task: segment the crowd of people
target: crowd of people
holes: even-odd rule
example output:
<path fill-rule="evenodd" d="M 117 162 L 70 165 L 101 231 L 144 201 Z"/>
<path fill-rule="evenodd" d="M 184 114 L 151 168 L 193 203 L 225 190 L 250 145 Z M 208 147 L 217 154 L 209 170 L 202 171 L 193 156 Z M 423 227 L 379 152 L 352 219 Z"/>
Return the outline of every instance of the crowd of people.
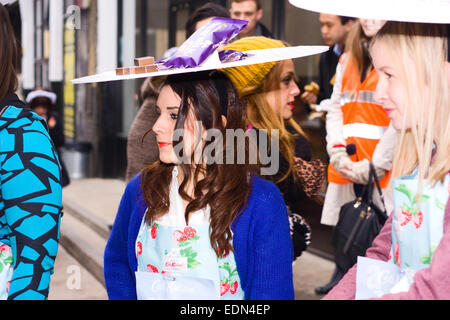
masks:
<path fill-rule="evenodd" d="M 295 298 L 292 265 L 310 243 L 311 228 L 302 217 L 306 200 L 316 198 L 325 173 L 325 165 L 314 160 L 308 136 L 292 116 L 297 99 L 326 115 L 326 150 L 329 160 L 321 223 L 333 227 L 339 222 L 341 206 L 357 198 L 362 198 L 373 167 L 382 191 L 370 200 L 388 213 L 388 219 L 366 253 L 357 263 L 337 249 L 334 255 L 335 268 L 329 283 L 316 287 L 316 293 L 327 299 L 449 299 L 450 278 L 446 268 L 449 255 L 450 175 L 450 66 L 448 49 L 449 27 L 440 21 L 402 20 L 398 12 L 390 12 L 384 20 L 364 10 L 349 10 L 349 16 L 334 15 L 331 0 L 330 11 L 319 16 L 323 40 L 331 48 L 320 56 L 318 91 L 299 89 L 293 60 L 288 58 L 256 64 L 147 79 L 141 89 L 143 103 L 131 127 L 127 147 L 127 184 L 104 253 L 105 284 L 110 299 L 178 299 L 289 300 Z M 25 105 L 14 93 L 17 88 L 16 73 L 17 49 L 5 7 L 0 5 L 0 63 L 5 78 L 0 82 L 1 138 L 0 299 L 46 299 L 58 247 L 59 225 L 62 213 L 61 191 L 71 181 L 58 152 L 65 139 L 58 116 L 52 109 L 57 97 L 49 90 L 38 88 L 28 94 Z M 212 2 L 199 8 L 190 16 L 186 25 L 186 39 L 215 16 L 248 20 L 248 26 L 233 41 L 218 49 L 241 51 L 287 48 L 291 45 L 275 38 L 261 22 L 263 11 L 259 0 L 232 0 L 228 10 Z M 239 139 L 230 140 L 226 131 L 246 132 L 243 163 L 227 160 L 237 157 Z M 276 172 L 262 176 L 263 154 L 277 160 Z M 369 280 L 386 273 L 395 281 L 389 286 Z M 218 146 L 223 152 L 211 159 L 195 157 Z M 213 142 L 204 132 L 219 132 L 224 139 Z M 183 131 L 180 154 L 175 137 L 178 129 Z M 251 161 L 254 148 L 258 149 L 256 162 Z"/>

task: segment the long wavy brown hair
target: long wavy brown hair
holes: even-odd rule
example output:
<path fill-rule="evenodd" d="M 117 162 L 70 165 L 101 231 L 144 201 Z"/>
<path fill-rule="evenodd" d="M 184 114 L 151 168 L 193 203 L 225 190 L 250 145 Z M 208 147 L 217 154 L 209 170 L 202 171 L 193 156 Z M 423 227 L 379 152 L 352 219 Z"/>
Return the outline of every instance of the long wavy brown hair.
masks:
<path fill-rule="evenodd" d="M 219 257 L 233 250 L 231 242 L 232 238 L 231 227 L 233 222 L 245 208 L 251 191 L 251 174 L 256 172 L 257 166 L 245 161 L 244 165 L 236 162 L 237 152 L 234 153 L 235 159 L 234 164 L 227 164 L 227 145 L 238 150 L 236 138 L 227 144 L 226 129 L 245 130 L 246 121 L 243 106 L 233 85 L 223 74 L 217 72 L 213 75 L 207 72 L 199 72 L 182 75 L 169 76 L 166 80 L 164 85 L 169 85 L 172 89 L 181 99 L 176 129 L 183 129 L 189 113 L 193 111 L 196 121 L 202 122 L 203 130 L 216 129 L 222 132 L 223 164 L 217 163 L 196 165 L 192 164 L 179 164 L 184 175 L 183 180 L 179 187 L 179 195 L 188 203 L 185 213 L 186 224 L 189 224 L 189 218 L 191 214 L 210 205 L 210 239 L 211 245 Z M 157 161 L 143 170 L 141 180 L 144 195 L 148 208 L 145 220 L 150 223 L 168 212 L 170 205 L 169 190 L 174 164 L 167 164 Z M 187 187 L 191 180 L 194 184 L 193 194 L 188 194 Z M 213 143 L 219 143 L 214 141 L 203 141 L 202 151 Z M 249 147 L 246 142 L 245 152 L 247 160 Z M 226 124 L 221 120 L 225 109 L 226 119 Z M 227 108 L 222 107 L 225 102 Z"/>
<path fill-rule="evenodd" d="M 18 64 L 18 54 L 17 43 L 9 17 L 8 12 L 4 6 L 0 3 L 0 76 L 0 102 L 9 95 L 14 93 L 17 89 L 18 81 L 16 72 Z"/>

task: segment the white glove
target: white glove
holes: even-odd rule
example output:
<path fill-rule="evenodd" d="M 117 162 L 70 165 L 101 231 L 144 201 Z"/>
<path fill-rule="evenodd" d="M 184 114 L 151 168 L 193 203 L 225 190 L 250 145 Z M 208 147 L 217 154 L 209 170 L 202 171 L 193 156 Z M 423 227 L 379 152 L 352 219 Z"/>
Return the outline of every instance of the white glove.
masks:
<path fill-rule="evenodd" d="M 330 162 L 335 169 L 339 172 L 341 173 L 341 170 L 346 168 L 346 164 L 351 164 L 352 162 L 347 153 L 345 147 L 335 147 L 330 150 Z"/>
<path fill-rule="evenodd" d="M 358 162 L 353 162 L 349 164 L 346 164 L 346 168 L 343 168 L 341 174 L 346 178 L 356 183 L 361 184 L 367 184 L 369 180 L 370 165 L 369 160 L 365 159 Z M 378 179 L 380 180 L 386 175 L 386 171 L 380 167 L 374 166 Z"/>

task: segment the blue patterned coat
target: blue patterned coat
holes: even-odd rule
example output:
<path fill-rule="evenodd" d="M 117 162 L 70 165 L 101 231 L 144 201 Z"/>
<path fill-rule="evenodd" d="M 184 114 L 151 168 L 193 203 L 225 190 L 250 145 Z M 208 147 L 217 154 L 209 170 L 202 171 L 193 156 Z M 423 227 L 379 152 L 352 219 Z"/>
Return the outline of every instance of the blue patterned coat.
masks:
<path fill-rule="evenodd" d="M 24 109 L 25 105 L 14 94 L 1 102 L 1 109 L 6 106 L 0 118 L 0 242 L 11 247 L 14 260 L 13 266 L 14 270 L 9 289 L 8 299 L 23 299 L 27 300 L 44 299 L 48 298 L 50 278 L 53 269 L 58 247 L 60 219 L 62 210 L 62 190 L 60 182 L 60 167 L 56 150 L 48 134 L 46 124 L 41 118 L 28 109 Z"/>

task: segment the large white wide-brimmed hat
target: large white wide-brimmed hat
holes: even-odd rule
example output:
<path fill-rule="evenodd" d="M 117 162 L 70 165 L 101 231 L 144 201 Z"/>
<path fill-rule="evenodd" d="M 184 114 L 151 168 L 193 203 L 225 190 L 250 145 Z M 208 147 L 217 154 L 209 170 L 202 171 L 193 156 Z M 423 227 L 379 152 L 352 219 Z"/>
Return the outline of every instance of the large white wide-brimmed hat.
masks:
<path fill-rule="evenodd" d="M 248 23 L 248 21 L 216 17 L 200 28 L 180 46 L 174 56 L 154 64 L 154 58 L 144 59 L 150 65 L 136 69 L 132 69 L 126 68 L 86 77 L 72 80 L 73 84 L 91 83 L 112 81 L 182 74 L 220 69 L 272 62 L 304 57 L 321 53 L 326 51 L 330 48 L 326 46 L 309 46 L 287 47 L 274 46 L 269 44 L 260 46 L 253 47 L 253 50 L 240 54 L 234 50 L 224 50 L 225 57 L 219 57 L 219 51 L 220 45 L 230 42 Z M 262 44 L 266 44 L 265 38 L 254 37 L 254 41 L 258 41 Z M 139 61 L 143 59 L 136 59 L 135 64 L 141 66 Z M 227 59 L 228 53 L 230 53 L 231 59 Z"/>
<path fill-rule="evenodd" d="M 322 13 L 360 18 L 407 22 L 430 23 L 442 23 L 446 24 L 450 23 L 450 0 L 288 0 L 292 5 L 302 9 Z"/>
<path fill-rule="evenodd" d="M 140 74 L 120 75 L 116 75 L 115 70 L 91 76 L 75 79 L 71 81 L 74 84 L 93 83 L 142 78 L 153 77 L 196 72 L 219 69 L 271 62 L 304 57 L 322 53 L 330 49 L 328 46 L 298 46 L 294 47 L 275 48 L 258 50 L 246 51 L 249 56 L 243 60 L 230 62 L 222 62 L 219 58 L 217 50 L 203 63 L 199 67 L 185 68 L 175 68 Z"/>

